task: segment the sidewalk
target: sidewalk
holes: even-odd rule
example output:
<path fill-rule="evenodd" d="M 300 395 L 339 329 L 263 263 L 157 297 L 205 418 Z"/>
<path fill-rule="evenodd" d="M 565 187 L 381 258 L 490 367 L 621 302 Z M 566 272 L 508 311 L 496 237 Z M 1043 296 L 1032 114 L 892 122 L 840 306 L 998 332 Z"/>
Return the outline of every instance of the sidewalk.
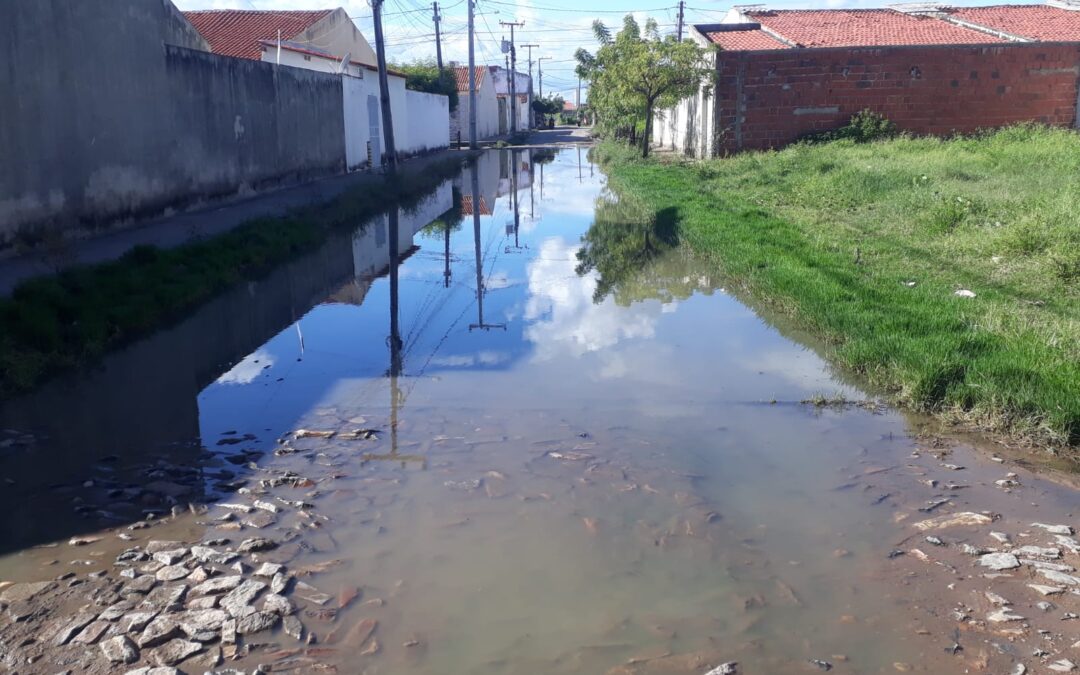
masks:
<path fill-rule="evenodd" d="M 150 245 L 162 248 L 172 248 L 192 240 L 211 237 L 228 231 L 254 218 L 281 215 L 298 208 L 328 202 L 353 187 L 377 183 L 381 175 L 368 172 L 356 172 L 322 179 L 255 195 L 251 197 L 215 203 L 207 207 L 150 220 L 136 226 L 91 238 L 72 240 L 59 255 L 40 250 L 0 261 L 0 296 L 7 296 L 21 282 L 34 277 L 53 274 L 66 267 L 104 262 L 118 258 L 136 246 Z M 403 162 L 399 170 L 406 175 L 421 172 L 425 167 L 454 155 L 459 155 L 463 160 L 469 156 L 469 150 L 450 149 Z"/>

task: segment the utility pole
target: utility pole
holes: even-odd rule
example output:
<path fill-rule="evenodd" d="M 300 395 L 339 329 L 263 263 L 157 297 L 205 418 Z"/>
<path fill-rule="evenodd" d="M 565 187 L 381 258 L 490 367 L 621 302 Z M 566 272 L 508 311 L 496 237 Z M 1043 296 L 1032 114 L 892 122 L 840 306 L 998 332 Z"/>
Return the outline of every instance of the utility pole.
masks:
<path fill-rule="evenodd" d="M 373 17 L 376 46 L 377 61 L 384 140 L 387 158 L 387 173 L 391 176 L 396 175 L 397 159 L 392 120 L 392 115 L 389 91 L 381 11 L 384 0 L 372 0 Z"/>
<path fill-rule="evenodd" d="M 543 98 L 542 79 L 542 60 L 550 60 L 554 57 L 539 57 L 537 60 L 538 69 L 539 89 L 538 94 L 540 98 Z"/>
<path fill-rule="evenodd" d="M 432 2 L 433 14 L 433 20 L 435 29 L 437 60 L 437 65 L 440 71 L 443 69 L 443 63 L 441 47 L 441 43 L 440 26 L 441 16 L 439 12 L 438 2 Z"/>
<path fill-rule="evenodd" d="M 677 38 L 677 41 L 681 42 L 683 33 L 684 23 L 684 16 L 685 2 L 684 0 L 680 0 L 678 4 Z"/>
<path fill-rule="evenodd" d="M 535 47 L 539 48 L 539 44 L 524 44 L 523 46 L 529 50 L 529 90 L 528 94 L 529 116 L 529 129 L 533 128 L 533 124 L 535 121 L 535 115 L 532 110 L 533 96 L 533 85 L 532 72 L 533 60 L 531 54 L 531 49 Z"/>
<path fill-rule="evenodd" d="M 520 26 L 524 26 L 524 22 L 507 22 L 499 21 L 500 25 L 510 27 L 511 40 L 510 43 L 510 58 L 511 66 L 509 75 L 510 79 L 510 84 L 509 88 L 511 100 L 511 135 L 516 134 L 517 128 L 517 115 L 516 82 L 516 50 L 514 42 L 514 28 Z"/>
<path fill-rule="evenodd" d="M 469 37 L 468 41 L 469 95 L 469 128 L 470 136 L 469 145 L 471 149 L 477 149 L 476 98 L 475 57 L 474 37 L 475 11 L 475 0 L 466 0 L 468 5 L 468 31 Z"/>

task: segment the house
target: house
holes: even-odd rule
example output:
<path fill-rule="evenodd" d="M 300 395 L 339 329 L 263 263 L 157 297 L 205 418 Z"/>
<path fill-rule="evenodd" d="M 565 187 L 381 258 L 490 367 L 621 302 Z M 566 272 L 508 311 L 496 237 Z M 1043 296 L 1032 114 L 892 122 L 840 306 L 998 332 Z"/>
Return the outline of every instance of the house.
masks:
<path fill-rule="evenodd" d="M 352 61 L 374 67 L 377 62 L 374 50 L 357 28 L 344 9 L 338 8 L 333 10 L 301 11 L 214 10 L 183 12 L 185 16 L 208 43 L 213 53 L 231 57 L 278 62 L 274 46 L 265 44 L 286 41 L 294 45 L 311 47 L 328 54 L 339 55 L 340 62 L 347 54 Z"/>
<path fill-rule="evenodd" d="M 513 109 L 510 101 L 509 70 L 499 66 L 489 66 L 498 104 L 499 124 L 499 134 L 509 133 L 511 128 L 510 119 Z M 514 85 L 517 98 L 517 120 L 516 129 L 522 130 L 531 128 L 531 79 L 527 74 L 515 73 Z"/>
<path fill-rule="evenodd" d="M 692 25 L 689 37 L 707 48 L 715 73 L 711 86 L 654 116 L 651 140 L 656 145 L 700 157 L 751 149 L 777 148 L 808 134 L 841 127 L 855 113 L 867 108 L 891 118 L 901 129 L 922 134 L 952 134 L 1028 121 L 1065 126 L 1077 125 L 1077 86 L 1075 74 L 1080 65 L 1080 4 L 1074 0 L 1053 0 L 1047 4 L 958 8 L 920 4 L 874 9 L 771 10 L 761 5 L 733 7 L 720 23 Z"/>
<path fill-rule="evenodd" d="M 495 89 L 489 69 L 485 66 L 475 66 L 474 71 L 476 102 L 476 126 L 477 140 L 493 137 L 499 134 L 499 111 Z M 455 75 L 459 97 L 459 102 L 456 110 L 451 117 L 450 130 L 452 139 L 460 143 L 470 143 L 470 100 L 469 71 L 468 67 L 451 64 Z"/>

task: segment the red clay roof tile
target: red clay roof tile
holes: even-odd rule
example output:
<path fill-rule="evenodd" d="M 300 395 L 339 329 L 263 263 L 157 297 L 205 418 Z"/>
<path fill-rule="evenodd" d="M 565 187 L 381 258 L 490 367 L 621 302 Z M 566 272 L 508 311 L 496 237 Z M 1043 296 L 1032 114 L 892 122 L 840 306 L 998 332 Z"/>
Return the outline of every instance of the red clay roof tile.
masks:
<path fill-rule="evenodd" d="M 467 66 L 456 66 L 454 69 L 458 92 L 465 92 L 469 91 L 469 75 Z M 484 66 L 475 66 L 475 84 L 478 91 L 488 68 Z"/>
<path fill-rule="evenodd" d="M 983 7 L 959 7 L 945 10 L 952 16 L 963 21 L 1018 36 L 1040 41 L 1080 41 L 1080 12 L 1047 5 L 1000 5 Z"/>
<path fill-rule="evenodd" d="M 749 18 L 783 37 L 803 47 L 835 47 L 858 46 L 992 43 L 1003 42 L 1001 38 L 953 24 L 938 18 L 907 14 L 890 9 L 838 9 L 834 10 L 776 10 L 748 12 Z"/>
<path fill-rule="evenodd" d="M 790 48 L 790 46 L 778 40 L 764 31 L 759 29 L 738 30 L 706 32 L 705 36 L 714 44 L 718 45 L 723 51 L 744 51 L 782 49 Z"/>
<path fill-rule="evenodd" d="M 227 56 L 257 60 L 261 59 L 261 40 L 276 40 L 280 29 L 282 39 L 291 39 L 328 15 L 335 10 L 298 11 L 206 10 L 183 12 L 185 16 L 209 44 L 213 53 Z"/>

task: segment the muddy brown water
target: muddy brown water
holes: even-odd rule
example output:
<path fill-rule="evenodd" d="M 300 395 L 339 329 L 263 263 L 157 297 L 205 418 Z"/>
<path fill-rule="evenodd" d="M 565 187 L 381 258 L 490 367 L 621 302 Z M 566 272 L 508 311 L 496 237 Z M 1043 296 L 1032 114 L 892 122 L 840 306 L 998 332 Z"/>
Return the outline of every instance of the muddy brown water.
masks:
<path fill-rule="evenodd" d="M 994 526 L 941 534 L 951 542 L 987 546 L 990 528 L 1043 544 L 1030 521 L 1077 523 L 1077 492 L 964 445 L 916 437 L 912 420 L 883 407 L 813 406 L 802 402 L 820 394 L 862 401 L 866 395 L 831 371 L 820 357 L 731 296 L 706 266 L 677 246 L 644 265 L 614 257 L 599 271 L 577 270 L 581 238 L 598 219 L 597 204 L 616 200 L 582 148 L 549 152 L 488 152 L 471 172 L 437 190 L 415 211 L 377 219 L 311 253 L 212 301 L 187 320 L 106 359 L 95 371 L 50 383 L 31 396 L 6 404 L 0 417 L 11 441 L 0 453 L 3 548 L 0 580 L 37 580 L 105 566 L 130 543 L 114 536 L 147 512 L 158 512 L 157 527 L 133 532 L 135 540 L 270 536 L 288 543 L 263 557 L 297 568 L 326 563 L 309 581 L 347 605 L 330 618 L 311 606 L 303 621 L 323 645 L 311 658 L 344 673 L 703 673 L 723 661 L 737 661 L 743 673 L 815 673 L 817 658 L 841 673 L 1006 671 L 1020 661 L 1035 667 L 1027 640 L 1047 641 L 1032 628 L 1022 637 L 959 621 L 950 613 L 989 587 L 970 557 L 940 554 L 911 523 L 956 511 L 1000 514 Z M 299 488 L 272 488 L 270 494 L 311 503 L 310 517 L 287 509 L 265 528 L 225 529 L 208 525 L 216 502 L 253 499 L 230 492 L 286 470 L 311 480 Z M 281 636 L 235 667 L 296 657 L 295 646 Z M 377 652 L 343 636 L 363 618 L 377 619 Z M 296 429 L 376 432 L 368 439 L 291 438 Z M 210 514 L 167 516 L 173 501 L 207 503 Z M 1053 625 L 1055 646 L 1079 639 L 1076 620 Z M 1012 470 L 1022 486 L 1006 491 L 993 484 Z M 69 546 L 72 536 L 103 536 L 88 546 Z M 924 513 L 928 501 L 948 497 L 950 502 Z M 1054 601 L 1067 610 L 1079 596 Z"/>

